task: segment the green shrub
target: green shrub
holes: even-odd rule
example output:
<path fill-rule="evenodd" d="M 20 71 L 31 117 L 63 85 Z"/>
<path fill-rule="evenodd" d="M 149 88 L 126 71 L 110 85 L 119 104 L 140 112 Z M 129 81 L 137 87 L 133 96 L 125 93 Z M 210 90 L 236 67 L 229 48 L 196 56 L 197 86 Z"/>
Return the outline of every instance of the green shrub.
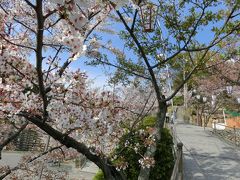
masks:
<path fill-rule="evenodd" d="M 93 180 L 104 180 L 104 175 L 102 171 L 100 170 L 99 170 L 94 177 Z"/>
<path fill-rule="evenodd" d="M 169 130 L 164 128 L 161 134 L 162 135 L 161 140 L 157 145 L 157 149 L 156 153 L 155 158 L 156 163 L 150 174 L 150 179 L 159 180 L 166 180 L 170 179 L 172 172 L 174 164 L 174 157 L 172 151 L 173 146 L 173 142 L 172 137 L 169 131 Z"/>
<path fill-rule="evenodd" d="M 173 99 L 173 104 L 176 106 L 182 106 L 184 103 L 184 97 L 182 96 L 175 96 Z"/>
<path fill-rule="evenodd" d="M 162 179 L 166 180 L 170 178 L 174 164 L 174 158 L 172 153 L 172 149 L 173 141 L 168 129 L 163 129 L 161 135 L 161 141 L 157 143 L 157 150 L 155 156 L 155 165 L 153 169 L 151 169 L 150 178 L 151 179 L 158 180 Z M 143 143 L 143 138 L 138 134 L 136 132 L 133 136 L 133 134 L 129 134 L 125 135 L 121 138 L 120 146 L 116 149 L 116 153 L 120 153 L 121 150 L 121 156 L 126 160 L 124 161 L 128 162 L 128 166 L 124 172 L 126 175 L 128 180 L 137 180 L 138 175 L 140 170 L 140 165 L 138 161 L 138 160 L 142 158 L 140 155 L 145 153 L 146 149 L 144 146 L 140 146 L 138 152 L 140 153 L 136 153 L 133 148 L 125 148 L 123 152 L 122 150 L 127 139 L 129 143 L 130 144 L 134 145 L 132 147 L 136 146 L 137 142 L 138 143 L 142 145 Z"/>
<path fill-rule="evenodd" d="M 156 121 L 156 117 L 154 116 L 148 116 L 144 118 L 141 125 L 140 124 L 140 128 L 145 129 L 147 128 L 145 127 L 153 127 L 154 126 Z"/>
<path fill-rule="evenodd" d="M 128 167 L 123 171 L 126 176 L 128 180 L 137 180 L 140 171 L 140 167 L 139 160 L 143 157 L 139 154 L 144 154 L 147 148 L 143 145 L 145 137 L 148 137 L 148 134 L 139 133 L 139 129 L 145 129 L 154 125 L 156 118 L 152 117 L 148 117 L 144 119 L 142 124 L 134 131 L 126 134 L 122 136 L 114 154 L 118 154 L 118 158 L 112 162 L 116 165 L 118 162 L 123 160 L 128 163 Z M 151 171 L 150 175 L 150 179 L 159 180 L 166 180 L 170 179 L 170 178 L 174 164 L 174 158 L 172 152 L 173 143 L 171 134 L 170 134 L 169 130 L 164 128 L 161 134 L 161 141 L 157 143 L 157 150 L 155 156 L 155 165 Z M 138 147 L 137 154 L 133 147 Z M 93 180 L 103 180 L 101 179 L 96 179 L 96 176 L 100 176 L 97 174 Z M 103 178 L 103 172 L 100 177 Z M 127 141 L 128 146 L 125 145 Z M 139 146 L 136 145 L 139 144 Z"/>

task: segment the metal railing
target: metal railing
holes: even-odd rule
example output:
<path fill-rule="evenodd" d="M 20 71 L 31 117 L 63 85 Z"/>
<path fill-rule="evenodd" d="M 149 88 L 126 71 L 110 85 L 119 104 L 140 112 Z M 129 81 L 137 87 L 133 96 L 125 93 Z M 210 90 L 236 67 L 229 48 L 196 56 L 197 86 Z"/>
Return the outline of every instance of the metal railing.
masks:
<path fill-rule="evenodd" d="M 233 127 L 228 126 L 221 123 L 214 122 L 213 125 L 213 133 L 217 135 L 231 143 L 235 144 L 236 146 L 240 146 L 240 128 L 236 128 L 235 126 Z M 218 128 L 218 127 L 222 127 L 223 128 Z"/>

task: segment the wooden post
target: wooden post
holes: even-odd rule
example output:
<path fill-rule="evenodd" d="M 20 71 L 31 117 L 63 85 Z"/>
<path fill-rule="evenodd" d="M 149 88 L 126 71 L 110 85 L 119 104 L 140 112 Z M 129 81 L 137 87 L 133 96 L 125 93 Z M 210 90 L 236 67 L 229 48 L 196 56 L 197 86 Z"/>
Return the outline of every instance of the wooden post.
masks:
<path fill-rule="evenodd" d="M 183 180 L 183 154 L 182 150 L 183 144 L 184 143 L 180 142 L 178 143 L 177 144 L 177 148 L 176 159 L 173 170 L 171 177 L 171 179 L 169 180 Z"/>
<path fill-rule="evenodd" d="M 214 133 L 216 133 L 216 121 L 214 121 Z"/>
<path fill-rule="evenodd" d="M 233 127 L 234 131 L 234 139 L 235 145 L 237 145 L 237 141 L 236 132 L 236 127 L 235 126 Z"/>
<path fill-rule="evenodd" d="M 197 102 L 197 126 L 199 126 L 199 106 Z"/>
<path fill-rule="evenodd" d="M 203 124 L 204 128 L 204 132 L 205 130 L 206 118 L 206 114 L 204 113 L 203 117 L 204 115 L 204 119 L 202 120 L 204 120 Z"/>
<path fill-rule="evenodd" d="M 80 163 L 81 165 L 80 159 L 78 156 L 75 160 L 75 168 L 80 168 Z"/>
<path fill-rule="evenodd" d="M 178 155 L 180 156 L 179 159 L 180 157 L 178 168 L 179 180 L 183 180 L 183 150 L 182 152 L 183 143 L 181 142 L 180 141 L 177 145 L 178 151 Z"/>

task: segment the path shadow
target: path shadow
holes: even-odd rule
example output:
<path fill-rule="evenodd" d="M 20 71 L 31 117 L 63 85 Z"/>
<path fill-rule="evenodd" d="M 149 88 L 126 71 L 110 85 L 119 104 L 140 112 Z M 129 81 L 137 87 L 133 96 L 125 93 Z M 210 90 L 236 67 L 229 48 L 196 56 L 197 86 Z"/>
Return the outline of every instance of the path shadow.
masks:
<path fill-rule="evenodd" d="M 233 146 L 228 145 L 224 142 L 219 142 L 224 144 L 222 144 L 218 147 L 212 147 L 218 149 L 218 151 L 213 151 L 213 153 L 209 152 L 204 152 L 204 150 L 205 144 L 203 143 L 204 146 L 201 148 L 197 148 L 193 147 L 188 149 L 184 154 L 184 164 L 188 167 L 185 167 L 185 179 L 188 180 L 202 180 L 200 179 L 209 180 L 240 180 L 240 151 Z M 208 138 L 216 138 L 209 135 L 205 136 Z M 209 148 L 215 144 L 209 144 Z M 197 143 L 200 144 L 201 147 L 201 142 Z"/>

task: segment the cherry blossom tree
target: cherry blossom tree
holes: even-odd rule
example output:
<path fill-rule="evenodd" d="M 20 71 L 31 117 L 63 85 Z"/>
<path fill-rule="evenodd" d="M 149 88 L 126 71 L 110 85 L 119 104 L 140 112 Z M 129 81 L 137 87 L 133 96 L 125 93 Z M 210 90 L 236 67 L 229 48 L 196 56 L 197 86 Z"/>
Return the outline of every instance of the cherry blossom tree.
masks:
<path fill-rule="evenodd" d="M 214 13 L 210 9 L 218 5 L 215 1 L 194 2 L 171 2 L 159 1 L 162 14 L 163 27 L 169 31 L 164 39 L 158 38 L 162 31 L 158 30 L 152 37 L 145 34 L 139 23 L 139 18 L 137 14 L 141 1 L 74 0 L 2 0 L 0 5 L 1 25 L 0 43 L 1 47 L 0 66 L 0 75 L 1 79 L 0 90 L 1 97 L 0 106 L 1 118 L 17 129 L 10 133 L 4 133 L 3 142 L 0 146 L 0 150 L 24 129 L 32 125 L 42 133 L 55 140 L 38 156 L 25 159 L 20 166 L 13 169 L 5 168 L 4 177 L 12 172 L 14 178 L 20 179 L 30 173 L 34 176 L 39 176 L 39 161 L 47 161 L 41 156 L 51 152 L 60 151 L 64 145 L 69 153 L 71 148 L 75 150 L 72 154 L 81 153 L 98 166 L 103 172 L 106 179 L 125 179 L 124 174 L 115 167 L 111 160 L 111 152 L 125 130 L 126 120 L 131 121 L 127 125 L 134 128 L 151 109 L 157 104 L 157 119 L 155 128 L 151 129 L 150 137 L 153 142 L 161 139 L 160 135 L 164 122 L 167 109 L 167 101 L 171 100 L 189 78 L 198 70 L 199 66 L 208 60 L 207 55 L 209 50 L 239 29 L 238 15 L 239 3 L 232 5 L 228 2 L 223 3 L 227 10 Z M 78 70 L 73 72 L 70 68 L 72 62 L 84 56 L 94 58 L 99 62 L 114 66 L 127 73 L 141 78 L 141 84 L 146 83 L 148 88 L 141 89 L 130 86 L 131 90 L 124 90 L 121 96 L 113 92 L 90 89 L 86 74 Z M 103 58 L 100 52 L 102 45 L 97 38 L 92 35 L 92 32 L 103 29 L 109 17 L 113 18 L 116 14 L 128 33 L 123 34 L 127 48 L 132 48 L 134 53 L 140 60 L 138 65 L 133 61 L 124 59 L 123 52 L 113 47 L 107 47 L 110 51 L 115 53 L 120 61 L 120 64 L 115 64 Z M 192 63 L 192 67 L 181 84 L 167 97 L 162 90 L 162 86 L 159 82 L 161 70 L 165 65 L 178 58 L 182 52 L 187 52 Z M 146 152 L 140 162 L 142 168 L 138 179 L 148 179 L 151 168 L 154 164 L 154 156 L 156 149 L 156 143 L 150 143 Z M 207 45 L 197 42 L 197 35 L 200 29 L 217 20 L 222 22 L 222 27 L 214 27 L 214 37 Z M 60 174 L 53 175 L 45 168 L 44 176 L 52 178 L 59 178 L 65 176 Z M 168 56 L 158 56 L 161 52 Z M 126 19 L 125 14 L 131 18 Z M 184 14 L 186 10 L 190 14 Z"/>
<path fill-rule="evenodd" d="M 203 66 L 203 72 L 200 73 L 193 78 L 194 85 L 193 85 L 197 93 L 202 96 L 206 98 L 206 102 L 201 102 L 199 107 L 199 102 L 196 101 L 202 100 L 201 98 L 197 100 L 196 96 L 192 96 L 192 104 L 198 104 L 199 109 L 201 109 L 198 114 L 201 122 L 204 117 L 205 127 L 212 116 L 221 108 L 226 108 L 235 109 L 239 106 L 237 100 L 240 96 L 239 91 L 239 53 L 236 47 L 236 43 L 234 43 L 238 41 L 238 38 L 233 39 L 235 40 L 228 39 L 227 46 L 224 47 L 222 46 L 221 52 L 217 53 L 208 63 Z M 226 45 L 226 42 L 221 43 Z M 231 93 L 229 90 L 230 87 Z M 202 115 L 205 114 L 205 117 Z"/>
<path fill-rule="evenodd" d="M 68 148 L 72 148 L 84 155 L 102 169 L 107 179 L 121 178 L 122 176 L 112 164 L 108 156 L 117 142 L 123 131 L 119 124 L 133 112 L 127 111 L 122 108 L 123 102 L 119 97 L 108 91 L 102 91 L 91 89 L 88 82 L 86 74 L 79 71 L 70 71 L 69 67 L 72 62 L 86 52 L 86 45 L 90 45 L 95 46 L 95 40 L 90 38 L 90 34 L 96 29 L 104 25 L 104 20 L 113 8 L 111 2 L 103 1 L 41 1 L 43 0 L 31 1 L 26 0 L 14 1 L 1 1 L 1 56 L 0 60 L 1 94 L 1 101 L 0 106 L 1 116 L 7 123 L 1 145 L 1 150 L 23 130 L 33 124 L 41 130 L 41 133 L 46 133 L 52 138 L 59 142 L 50 143 L 50 147 L 44 152 L 50 152 L 61 144 Z M 20 167 L 8 170 L 3 176 L 4 177 L 13 171 L 12 177 L 16 177 L 20 178 L 31 172 L 31 178 L 35 175 L 39 176 L 38 171 L 31 169 L 36 161 L 26 158 Z M 10 132 L 11 124 L 18 129 Z M 115 6 L 120 6 L 123 2 L 115 2 Z M 21 173 L 13 173 L 17 169 L 22 169 Z M 51 173 L 44 173 L 45 177 L 50 177 Z M 58 146 L 53 147 L 54 143 Z M 130 111 L 134 111 L 133 107 Z M 101 143 L 104 139 L 105 143 Z"/>

